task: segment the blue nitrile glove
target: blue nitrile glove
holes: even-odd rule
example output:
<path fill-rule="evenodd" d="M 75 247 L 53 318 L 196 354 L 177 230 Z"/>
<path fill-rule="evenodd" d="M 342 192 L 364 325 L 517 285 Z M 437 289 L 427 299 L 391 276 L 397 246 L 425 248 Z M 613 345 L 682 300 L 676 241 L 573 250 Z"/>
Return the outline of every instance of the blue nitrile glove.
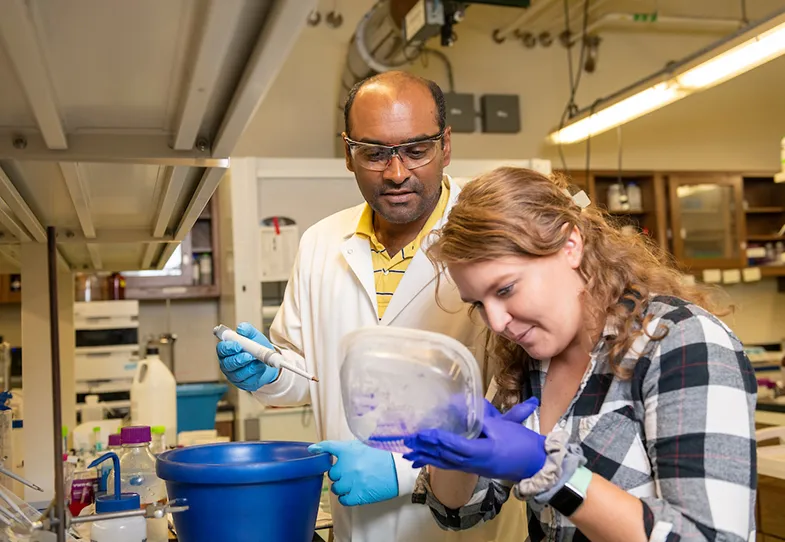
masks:
<path fill-rule="evenodd" d="M 309 451 L 313 453 L 328 452 L 337 459 L 327 474 L 332 482 L 332 490 L 343 506 L 354 506 L 374 503 L 392 499 L 398 496 L 398 479 L 392 453 L 372 448 L 357 440 L 353 441 L 324 441 L 310 446 Z"/>
<path fill-rule="evenodd" d="M 413 461 L 415 469 L 427 465 L 447 470 L 456 470 L 476 474 L 483 477 L 517 482 L 534 476 L 545 464 L 546 454 L 544 445 L 546 437 L 521 425 L 537 408 L 538 400 L 533 397 L 517 405 L 502 416 L 491 403 L 486 401 L 482 436 L 476 439 L 467 439 L 446 431 L 433 429 L 423 431 L 405 439 L 405 443 L 412 451 L 404 455 L 405 459 Z"/>
<path fill-rule="evenodd" d="M 258 360 L 248 353 L 244 352 L 240 344 L 235 341 L 220 341 L 216 347 L 220 368 L 229 381 L 240 389 L 253 392 L 276 379 L 280 370 L 271 367 Z M 250 324 L 243 321 L 237 328 L 237 333 L 271 349 L 274 347 L 267 338 Z"/>

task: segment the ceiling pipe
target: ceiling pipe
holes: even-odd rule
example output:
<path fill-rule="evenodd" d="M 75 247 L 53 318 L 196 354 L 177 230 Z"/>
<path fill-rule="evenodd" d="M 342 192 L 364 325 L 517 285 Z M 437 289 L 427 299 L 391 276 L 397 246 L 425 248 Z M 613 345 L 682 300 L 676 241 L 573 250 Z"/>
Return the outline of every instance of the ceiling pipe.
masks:
<path fill-rule="evenodd" d="M 577 2 L 570 8 L 569 15 L 570 26 L 571 30 L 575 29 L 579 29 L 583 27 L 583 15 L 585 7 L 583 2 Z M 559 35 L 564 31 L 565 25 L 565 18 L 563 12 L 560 11 L 560 15 L 555 20 L 548 23 L 548 27 L 544 30 L 550 32 L 555 35 Z M 588 10 L 590 20 L 591 16 L 609 0 L 592 0 L 589 5 Z"/>
<path fill-rule="evenodd" d="M 627 30 L 654 31 L 676 31 L 693 33 L 697 32 L 716 33 L 724 34 L 738 30 L 745 25 L 743 21 L 735 19 L 702 18 L 694 17 L 659 16 L 655 14 L 607 13 L 587 26 L 585 34 L 581 31 L 577 33 L 570 44 L 580 43 L 584 36 L 595 34 L 609 27 L 616 29 Z"/>
<path fill-rule="evenodd" d="M 515 20 L 501 28 L 494 30 L 493 35 L 493 39 L 498 43 L 504 42 L 507 37 L 519 28 L 530 23 L 543 13 L 552 5 L 556 3 L 556 0 L 540 0 L 527 7 Z"/>

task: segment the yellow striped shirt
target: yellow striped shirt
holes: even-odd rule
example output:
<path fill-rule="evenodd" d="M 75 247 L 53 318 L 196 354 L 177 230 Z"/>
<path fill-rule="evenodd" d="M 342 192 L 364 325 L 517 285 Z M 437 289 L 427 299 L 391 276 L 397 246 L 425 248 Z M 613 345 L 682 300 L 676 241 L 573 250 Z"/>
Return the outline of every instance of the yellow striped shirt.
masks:
<path fill-rule="evenodd" d="M 376 236 L 373 224 L 373 211 L 370 206 L 366 204 L 356 230 L 357 235 L 369 238 L 374 272 L 378 311 L 378 318 L 381 320 L 410 262 L 420 247 L 422 239 L 432 230 L 445 213 L 450 193 L 450 185 L 446 176 L 443 182 L 441 194 L 438 203 L 420 232 L 414 240 L 405 246 L 402 250 L 391 257 Z"/>

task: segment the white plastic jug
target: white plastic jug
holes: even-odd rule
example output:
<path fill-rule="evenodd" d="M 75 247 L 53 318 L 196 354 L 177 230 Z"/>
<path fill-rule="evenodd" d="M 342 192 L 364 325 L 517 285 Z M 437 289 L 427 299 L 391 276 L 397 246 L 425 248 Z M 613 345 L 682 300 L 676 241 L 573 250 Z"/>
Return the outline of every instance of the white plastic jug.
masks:
<path fill-rule="evenodd" d="M 159 357 L 157 347 L 147 346 L 147 357 L 139 362 L 131 390 L 131 420 L 133 425 L 162 426 L 166 427 L 166 442 L 171 443 L 177 442 L 177 385 L 174 376 Z"/>
<path fill-rule="evenodd" d="M 99 402 L 99 397 L 96 395 L 85 395 L 85 404 L 81 412 L 82 423 L 100 421 L 104 419 L 104 408 Z"/>

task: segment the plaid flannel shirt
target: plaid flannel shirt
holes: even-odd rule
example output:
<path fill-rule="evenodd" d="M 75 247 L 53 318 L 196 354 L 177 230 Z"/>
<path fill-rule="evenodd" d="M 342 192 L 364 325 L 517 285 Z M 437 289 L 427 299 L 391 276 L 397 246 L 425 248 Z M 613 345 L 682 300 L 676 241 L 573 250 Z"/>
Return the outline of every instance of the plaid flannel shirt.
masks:
<path fill-rule="evenodd" d="M 646 330 L 655 335 L 659 325 L 668 327 L 668 335 L 658 342 L 641 335 L 626 355 L 622 365 L 635 368 L 631 379 L 615 378 L 608 361 L 605 340 L 616 331 L 609 325 L 592 353 L 590 365 L 575 397 L 557 427 L 570 433 L 569 442 L 579 444 L 591 471 L 643 501 L 643 523 L 649 542 L 709 541 L 742 542 L 755 539 L 756 442 L 753 429 L 757 387 L 753 370 L 739 340 L 721 321 L 699 307 L 674 297 L 653 296 L 646 310 L 653 318 Z M 412 501 L 429 505 L 438 524 L 446 530 L 464 530 L 495 517 L 510 494 L 511 483 L 481 478 L 468 505 L 456 510 L 446 509 L 431 493 L 427 472 L 423 468 Z M 530 541 L 576 542 L 589 540 L 573 524 L 552 508 L 527 501 Z M 548 367 L 547 360 L 531 366 L 530 377 L 522 395 L 540 397 Z M 539 411 L 524 423 L 531 429 L 539 432 Z"/>

